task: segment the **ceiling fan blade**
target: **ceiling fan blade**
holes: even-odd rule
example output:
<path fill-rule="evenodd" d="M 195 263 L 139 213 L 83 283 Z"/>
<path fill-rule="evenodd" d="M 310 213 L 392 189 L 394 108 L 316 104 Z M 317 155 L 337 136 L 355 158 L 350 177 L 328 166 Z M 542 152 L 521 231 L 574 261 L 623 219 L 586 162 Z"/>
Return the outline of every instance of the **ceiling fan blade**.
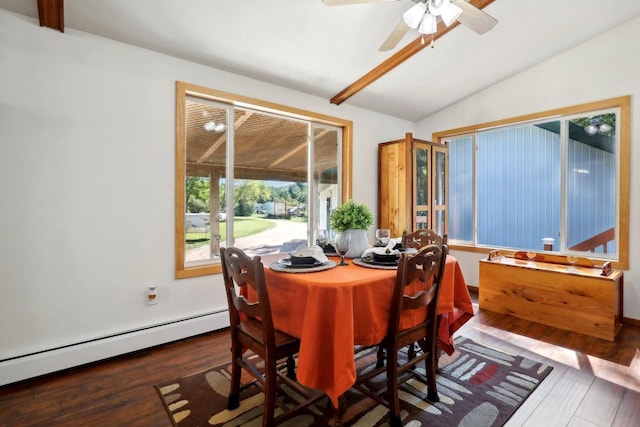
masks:
<path fill-rule="evenodd" d="M 401 19 L 398 25 L 394 29 L 383 43 L 379 48 L 378 51 L 387 51 L 393 49 L 407 33 L 411 28 Z"/>
<path fill-rule="evenodd" d="M 369 3 L 389 1 L 400 1 L 398 0 L 322 0 L 322 3 L 326 6 L 336 6 L 356 4 L 365 3 Z"/>
<path fill-rule="evenodd" d="M 493 28 L 498 22 L 498 20 L 489 15 L 480 9 L 477 8 L 464 0 L 451 1 L 463 10 L 462 14 L 457 19 L 459 22 L 478 34 L 484 34 Z"/>

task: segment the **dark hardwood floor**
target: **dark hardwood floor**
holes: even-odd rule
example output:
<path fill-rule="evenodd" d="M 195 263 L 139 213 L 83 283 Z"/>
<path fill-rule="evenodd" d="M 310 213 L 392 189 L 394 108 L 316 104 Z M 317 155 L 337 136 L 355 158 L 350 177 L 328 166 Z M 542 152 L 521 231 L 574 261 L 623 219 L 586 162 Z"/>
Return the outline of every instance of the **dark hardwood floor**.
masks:
<path fill-rule="evenodd" d="M 568 426 L 575 427 L 640 426 L 640 326 L 625 325 L 614 343 L 592 338 L 497 314 L 478 310 L 476 305 L 476 315 L 458 333 L 481 342 L 544 362 L 554 367 L 552 372 L 509 421 L 506 426 Z M 229 340 L 226 331 L 218 331 L 166 345 L 0 388 L 0 426 L 136 426 L 171 427 L 170 421 L 153 386 L 158 382 L 196 372 L 229 361 Z"/>

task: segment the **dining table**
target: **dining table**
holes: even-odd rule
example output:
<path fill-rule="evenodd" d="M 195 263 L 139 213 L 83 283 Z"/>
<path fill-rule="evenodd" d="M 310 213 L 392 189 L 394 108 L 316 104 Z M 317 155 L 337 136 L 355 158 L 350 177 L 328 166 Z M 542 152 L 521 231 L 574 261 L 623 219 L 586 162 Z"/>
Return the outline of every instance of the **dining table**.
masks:
<path fill-rule="evenodd" d="M 324 269 L 297 269 L 285 270 L 278 264 L 287 254 L 273 254 L 262 257 L 273 320 L 275 328 L 300 339 L 297 372 L 297 380 L 305 386 L 324 391 L 337 409 L 340 396 L 350 388 L 356 380 L 355 347 L 360 345 L 369 346 L 379 343 L 386 336 L 391 301 L 397 270 L 392 268 L 368 268 L 349 260 L 347 265 Z M 462 271 L 455 257 L 447 255 L 445 269 L 438 304 L 440 323 L 438 334 L 440 348 L 450 355 L 454 350 L 453 333 L 474 314 L 473 307 Z M 338 264 L 339 258 L 330 257 L 329 265 Z M 409 317 L 402 321 L 411 322 Z"/>

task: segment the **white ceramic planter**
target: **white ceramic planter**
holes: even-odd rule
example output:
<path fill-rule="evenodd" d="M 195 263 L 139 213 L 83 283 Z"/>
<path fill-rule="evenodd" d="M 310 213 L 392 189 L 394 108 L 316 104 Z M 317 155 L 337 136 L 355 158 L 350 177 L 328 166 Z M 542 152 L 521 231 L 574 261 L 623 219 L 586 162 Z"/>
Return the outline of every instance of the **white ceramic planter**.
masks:
<path fill-rule="evenodd" d="M 344 232 L 351 234 L 351 240 L 349 250 L 344 257 L 348 258 L 356 258 L 360 257 L 363 252 L 370 246 L 368 239 L 367 230 L 363 229 L 349 229 Z"/>

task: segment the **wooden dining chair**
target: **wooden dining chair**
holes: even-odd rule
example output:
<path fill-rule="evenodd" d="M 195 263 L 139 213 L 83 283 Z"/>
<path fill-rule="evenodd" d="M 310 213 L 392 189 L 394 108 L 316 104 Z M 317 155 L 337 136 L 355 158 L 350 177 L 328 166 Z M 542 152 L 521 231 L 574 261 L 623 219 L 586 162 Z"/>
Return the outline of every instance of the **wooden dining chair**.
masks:
<path fill-rule="evenodd" d="M 447 244 L 447 235 L 445 234 L 441 236 L 433 230 L 429 229 L 420 229 L 411 233 L 403 232 L 401 244 L 403 249 L 409 248 L 418 249 L 431 244 L 439 245 Z"/>
<path fill-rule="evenodd" d="M 447 234 L 441 235 L 430 229 L 420 229 L 410 233 L 403 231 L 401 243 L 402 249 L 412 248 L 418 250 L 425 246 L 433 244 L 440 246 L 447 243 Z M 415 345 L 409 346 L 410 357 L 412 357 L 415 349 Z M 378 361 L 378 367 L 382 364 L 381 360 Z M 438 356 L 435 357 L 437 363 Z M 438 355 L 439 351 L 435 352 Z"/>
<path fill-rule="evenodd" d="M 412 377 L 416 377 L 427 384 L 427 398 L 434 403 L 439 401 L 436 385 L 437 302 L 439 297 L 448 245 L 427 245 L 415 253 L 403 253 L 399 261 L 389 319 L 387 334 L 379 346 L 384 352 L 386 363 L 382 366 L 378 365 L 357 378 L 354 388 L 390 408 L 390 423 L 392 427 L 401 426 L 399 398 L 399 386 Z M 401 319 L 403 314 L 409 312 L 418 314 L 419 323 L 407 329 L 401 329 Z M 386 373 L 385 386 L 381 388 L 371 387 L 368 382 L 382 373 Z M 418 286 L 417 292 L 412 295 L 405 293 L 408 286 Z M 425 376 L 416 369 L 416 365 L 424 360 Z M 407 350 L 416 342 L 421 351 L 411 352 Z"/>
<path fill-rule="evenodd" d="M 221 247 L 221 255 L 223 275 L 229 309 L 232 359 L 230 391 L 228 401 L 228 409 L 238 409 L 240 392 L 249 386 L 256 385 L 265 393 L 262 426 L 272 426 L 293 416 L 303 408 L 310 405 L 324 396 L 322 392 L 306 388 L 295 381 L 295 366 L 294 355 L 299 352 L 300 340 L 274 328 L 263 266 L 260 256 L 250 257 L 241 249 L 232 247 L 227 248 Z M 279 387 L 283 383 L 291 387 L 302 397 L 296 405 L 286 404 L 278 398 Z M 243 368 L 256 379 L 241 386 L 241 374 Z M 250 302 L 247 297 L 249 291 L 250 286 L 258 299 Z M 283 412 L 274 419 L 276 406 L 280 407 Z M 264 361 L 264 368 L 260 369 L 260 363 Z M 287 369 L 282 369 L 283 364 Z"/>

